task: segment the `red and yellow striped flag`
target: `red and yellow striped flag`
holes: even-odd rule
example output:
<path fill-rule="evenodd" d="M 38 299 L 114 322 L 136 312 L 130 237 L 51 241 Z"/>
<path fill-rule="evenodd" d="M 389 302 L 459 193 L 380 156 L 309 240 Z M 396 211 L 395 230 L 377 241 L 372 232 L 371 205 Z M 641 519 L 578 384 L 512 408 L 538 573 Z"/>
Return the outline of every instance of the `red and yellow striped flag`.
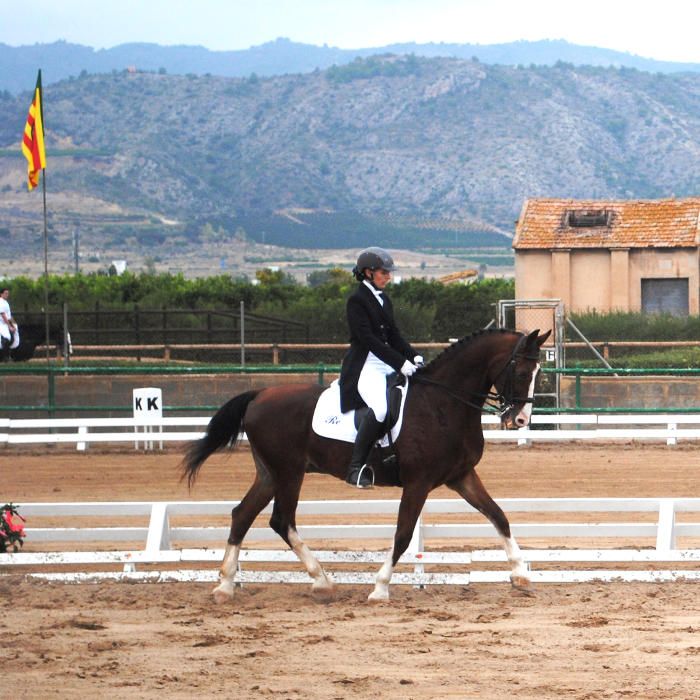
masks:
<path fill-rule="evenodd" d="M 46 168 L 46 161 L 44 145 L 44 137 L 42 107 L 41 69 L 39 71 L 34 96 L 30 106 L 21 146 L 22 151 L 28 162 L 28 189 L 31 190 L 38 186 L 40 170 Z"/>

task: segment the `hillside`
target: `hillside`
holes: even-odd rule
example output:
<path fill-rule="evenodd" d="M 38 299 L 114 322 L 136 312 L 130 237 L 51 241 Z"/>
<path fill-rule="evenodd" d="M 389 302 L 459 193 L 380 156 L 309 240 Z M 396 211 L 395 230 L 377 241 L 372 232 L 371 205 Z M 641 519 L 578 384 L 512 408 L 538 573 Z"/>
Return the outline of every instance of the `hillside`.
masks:
<path fill-rule="evenodd" d="M 235 237 L 291 247 L 354 248 L 380 241 L 391 248 L 506 247 L 524 199 L 531 196 L 647 198 L 696 194 L 700 188 L 700 76 L 693 74 L 651 74 L 629 69 L 579 67 L 568 64 L 523 68 L 487 65 L 473 60 L 387 56 L 365 59 L 308 74 L 246 79 L 126 71 L 81 77 L 47 86 L 44 95 L 51 235 L 62 246 L 79 225 L 82 239 L 94 248 L 122 245 L 160 255 L 205 240 L 223 247 Z M 21 250 L 41 222 L 40 193 L 26 193 L 24 166 L 18 147 L 28 104 L 28 93 L 18 97 L 0 92 L 0 224 L 0 238 L 7 249 Z"/>
<path fill-rule="evenodd" d="M 667 72 L 700 71 L 700 64 L 660 61 L 604 48 L 577 45 L 561 40 L 519 41 L 501 44 L 409 43 L 357 49 L 342 49 L 327 45 L 319 46 L 295 42 L 285 38 L 278 39 L 242 50 L 213 51 L 200 46 L 165 46 L 149 43 L 128 43 L 100 50 L 64 41 L 15 47 L 0 43 L 0 91 L 6 90 L 14 94 L 27 90 L 33 84 L 37 68 L 43 67 L 47 85 L 86 73 L 94 74 L 121 71 L 132 65 L 141 70 L 173 74 L 212 75 L 226 77 L 248 77 L 252 74 L 262 77 L 310 72 L 348 64 L 356 59 L 385 54 L 468 59 L 475 58 L 483 63 L 506 65 L 553 65 L 560 60 L 577 65 L 627 67 L 649 72 Z"/>

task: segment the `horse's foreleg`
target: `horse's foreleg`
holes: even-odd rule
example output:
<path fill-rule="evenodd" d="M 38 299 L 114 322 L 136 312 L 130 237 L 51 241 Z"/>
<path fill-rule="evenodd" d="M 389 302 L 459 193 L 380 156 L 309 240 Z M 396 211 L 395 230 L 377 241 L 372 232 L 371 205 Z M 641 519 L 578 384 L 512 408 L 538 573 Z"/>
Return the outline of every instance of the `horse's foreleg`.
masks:
<path fill-rule="evenodd" d="M 509 521 L 504 513 L 487 492 L 476 472 L 472 468 L 462 481 L 448 484 L 448 486 L 457 492 L 471 505 L 486 517 L 493 525 L 501 537 L 506 554 L 511 566 L 511 584 L 517 588 L 526 589 L 530 588 L 530 574 L 519 546 L 511 533 Z"/>
<path fill-rule="evenodd" d="M 399 508 L 396 531 L 392 548 L 389 552 L 385 561 L 379 571 L 375 580 L 375 587 L 368 597 L 369 601 L 381 601 L 389 599 L 389 584 L 396 564 L 409 545 L 419 516 L 429 492 L 428 488 L 408 487 L 403 491 Z"/>
<path fill-rule="evenodd" d="M 291 548 L 304 566 L 313 580 L 312 591 L 317 594 L 328 595 L 334 591 L 335 584 L 332 578 L 323 568 L 304 541 L 302 540 L 294 526 L 289 526 L 287 533 L 287 540 Z"/>
<path fill-rule="evenodd" d="M 300 478 L 297 488 L 292 488 L 288 481 L 283 489 L 279 489 L 275 494 L 275 502 L 270 522 L 270 526 L 287 544 L 297 556 L 313 580 L 312 591 L 317 594 L 328 595 L 334 590 L 335 585 L 332 579 L 326 572 L 299 535 L 296 528 L 295 515 L 301 483 Z"/>
<path fill-rule="evenodd" d="M 219 583 L 212 592 L 216 603 L 223 603 L 234 596 L 234 582 L 242 540 L 260 511 L 271 501 L 273 494 L 273 486 L 257 477 L 250 489 L 239 504 L 232 511 L 232 519 L 230 532 L 224 557 L 219 574 Z"/>

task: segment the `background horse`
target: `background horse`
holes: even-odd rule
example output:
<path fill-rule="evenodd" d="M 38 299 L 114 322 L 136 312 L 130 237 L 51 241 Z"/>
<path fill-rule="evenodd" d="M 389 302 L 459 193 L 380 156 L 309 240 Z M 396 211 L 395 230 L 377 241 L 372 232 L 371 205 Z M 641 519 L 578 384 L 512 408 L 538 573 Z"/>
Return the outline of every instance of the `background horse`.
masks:
<path fill-rule="evenodd" d="M 6 352 L 4 357 L 0 357 L 0 361 L 6 361 L 10 359 L 13 361 L 25 361 L 31 359 L 34 355 L 36 347 L 45 343 L 46 333 L 45 324 L 20 324 L 19 329 L 20 341 L 17 347 Z M 62 326 L 51 326 L 49 330 L 49 342 L 55 344 L 62 356 L 64 355 L 64 334 Z M 67 335 L 68 345 L 68 354 L 72 353 L 70 334 Z"/>
<path fill-rule="evenodd" d="M 527 335 L 513 331 L 498 329 L 480 332 L 455 343 L 414 375 L 407 395 L 401 432 L 395 444 L 403 487 L 393 545 L 376 578 L 369 600 L 389 599 L 388 585 L 397 562 L 408 546 L 418 518 L 429 492 L 444 484 L 455 491 L 492 523 L 501 536 L 511 567 L 511 582 L 518 587 L 529 587 L 529 574 L 504 513 L 488 494 L 475 471 L 485 444 L 480 419 L 485 401 L 497 401 L 504 425 L 519 427 L 529 423 L 540 349 L 551 331 L 539 336 L 537 330 Z M 305 472 L 321 472 L 343 480 L 353 445 L 319 436 L 311 428 L 314 407 L 323 388 L 317 385 L 283 385 L 245 392 L 228 401 L 211 419 L 204 437 L 190 444 L 182 463 L 183 475 L 191 487 L 203 462 L 215 451 L 227 446 L 245 429 L 256 467 L 255 482 L 232 512 L 231 528 L 217 586 L 213 592 L 217 603 L 233 597 L 235 575 L 242 541 L 258 514 L 274 498 L 270 525 L 297 555 L 313 580 L 312 590 L 328 594 L 335 585 L 297 533 L 295 513 Z M 371 457 L 376 485 L 397 485 L 394 473 L 383 465 L 376 449 Z"/>

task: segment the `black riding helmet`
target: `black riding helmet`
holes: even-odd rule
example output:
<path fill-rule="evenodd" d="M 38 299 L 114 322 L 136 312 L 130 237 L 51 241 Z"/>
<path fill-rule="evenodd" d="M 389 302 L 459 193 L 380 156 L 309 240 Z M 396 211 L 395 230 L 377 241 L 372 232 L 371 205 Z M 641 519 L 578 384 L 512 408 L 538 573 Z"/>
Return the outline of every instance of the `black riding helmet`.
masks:
<path fill-rule="evenodd" d="M 370 247 L 361 251 L 358 256 L 356 264 L 352 271 L 356 279 L 361 282 L 364 279 L 363 274 L 363 270 L 367 268 L 371 270 L 382 269 L 392 272 L 395 270 L 395 265 L 392 257 L 387 251 L 379 247 Z"/>

